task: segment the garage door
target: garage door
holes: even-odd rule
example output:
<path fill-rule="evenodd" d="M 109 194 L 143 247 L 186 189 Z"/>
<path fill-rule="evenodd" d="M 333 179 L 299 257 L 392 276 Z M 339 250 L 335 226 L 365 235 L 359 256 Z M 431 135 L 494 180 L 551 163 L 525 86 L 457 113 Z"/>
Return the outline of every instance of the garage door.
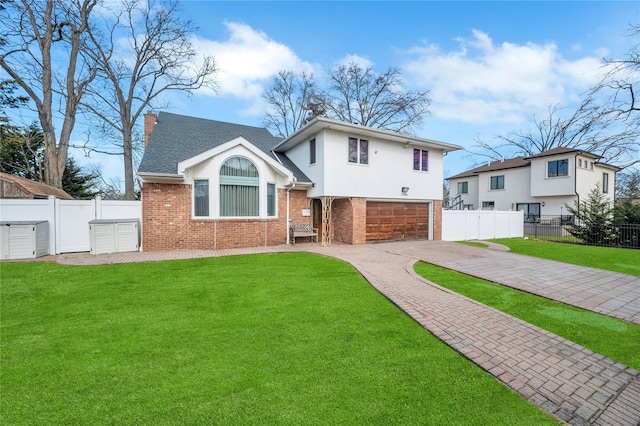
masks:
<path fill-rule="evenodd" d="M 366 229 L 366 240 L 371 242 L 413 239 L 426 239 L 429 235 L 429 203 L 378 202 L 368 201 L 367 206 Z"/>

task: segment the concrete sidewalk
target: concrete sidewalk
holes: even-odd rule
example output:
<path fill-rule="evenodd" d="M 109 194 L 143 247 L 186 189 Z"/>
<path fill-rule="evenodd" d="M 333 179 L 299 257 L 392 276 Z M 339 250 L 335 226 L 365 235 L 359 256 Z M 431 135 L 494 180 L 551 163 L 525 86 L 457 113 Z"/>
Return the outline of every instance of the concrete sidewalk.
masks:
<path fill-rule="evenodd" d="M 571 425 L 640 425 L 640 372 L 593 352 L 565 339 L 431 283 L 413 272 L 415 262 L 423 260 L 573 304 L 582 304 L 598 311 L 638 321 L 640 306 L 640 278 L 584 268 L 492 250 L 439 241 L 417 241 L 359 246 L 335 245 L 329 248 L 314 244 L 219 251 L 147 252 L 92 256 L 88 254 L 74 254 L 51 257 L 60 263 L 81 264 L 115 263 L 286 251 L 306 251 L 340 259 L 350 263 L 380 292 L 437 337 L 539 407 Z"/>

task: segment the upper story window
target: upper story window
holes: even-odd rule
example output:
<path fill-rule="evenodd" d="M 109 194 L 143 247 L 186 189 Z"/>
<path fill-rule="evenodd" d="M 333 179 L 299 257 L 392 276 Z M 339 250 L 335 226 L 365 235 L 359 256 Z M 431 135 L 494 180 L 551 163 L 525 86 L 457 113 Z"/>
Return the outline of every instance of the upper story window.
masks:
<path fill-rule="evenodd" d="M 368 164 L 368 140 L 360 139 L 349 137 L 348 142 L 348 159 L 349 163 L 364 164 Z"/>
<path fill-rule="evenodd" d="M 548 161 L 548 177 L 567 176 L 568 174 L 568 159 L 564 159 L 562 160 Z"/>
<path fill-rule="evenodd" d="M 413 158 L 413 170 L 428 171 L 428 150 L 414 149 Z"/>
<path fill-rule="evenodd" d="M 603 177 L 602 188 L 603 193 L 608 193 L 609 185 L 609 174 L 607 173 L 603 173 Z"/>
<path fill-rule="evenodd" d="M 457 186 L 458 190 L 458 194 L 464 194 L 468 193 L 468 182 L 466 181 L 464 182 L 458 182 Z"/>
<path fill-rule="evenodd" d="M 224 162 L 220 171 L 220 216 L 234 217 L 237 216 L 259 216 L 259 175 L 256 166 L 248 159 L 237 157 L 232 157 Z"/>
<path fill-rule="evenodd" d="M 310 164 L 315 164 L 316 162 L 316 142 L 315 138 L 311 140 L 310 141 Z"/>
<path fill-rule="evenodd" d="M 491 190 L 504 189 L 504 175 L 500 175 L 498 176 L 492 176 L 490 179 L 490 188 Z"/>
<path fill-rule="evenodd" d="M 209 180 L 194 180 L 194 216 L 199 217 L 209 217 Z"/>
<path fill-rule="evenodd" d="M 580 167 L 581 169 L 582 165 L 582 159 L 578 159 L 578 167 Z"/>

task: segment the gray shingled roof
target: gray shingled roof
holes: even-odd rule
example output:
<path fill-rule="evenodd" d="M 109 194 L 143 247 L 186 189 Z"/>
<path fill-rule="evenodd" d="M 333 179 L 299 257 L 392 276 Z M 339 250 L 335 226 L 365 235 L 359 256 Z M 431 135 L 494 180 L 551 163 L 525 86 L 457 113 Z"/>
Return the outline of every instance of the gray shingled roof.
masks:
<path fill-rule="evenodd" d="M 523 156 L 519 156 L 514 158 L 506 159 L 502 161 L 494 161 L 486 165 L 481 166 L 461 173 L 447 178 L 448 179 L 454 179 L 474 176 L 480 173 L 508 169 L 523 167 L 526 167 L 530 165 L 530 161 Z"/>
<path fill-rule="evenodd" d="M 267 129 L 181 115 L 164 112 L 160 112 L 152 132 L 142 160 L 138 169 L 138 173 L 170 174 L 178 174 L 177 166 L 179 162 L 193 157 L 238 137 L 242 137 L 290 170 L 299 182 L 310 182 L 309 178 L 283 154 L 279 153 L 275 157 L 272 151 L 282 140 L 273 136 Z"/>

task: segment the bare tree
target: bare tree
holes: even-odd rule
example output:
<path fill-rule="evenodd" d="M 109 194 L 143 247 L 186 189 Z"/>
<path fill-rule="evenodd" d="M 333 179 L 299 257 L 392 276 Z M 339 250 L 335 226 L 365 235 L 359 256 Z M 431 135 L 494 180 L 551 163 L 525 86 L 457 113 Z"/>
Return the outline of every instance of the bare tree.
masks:
<path fill-rule="evenodd" d="M 319 103 L 315 100 L 317 89 L 313 74 L 305 72 L 298 74 L 291 71 L 280 71 L 263 95 L 268 107 L 264 121 L 266 127 L 274 131 L 278 137 L 288 137 L 305 124 L 316 115 L 322 115 L 325 111 L 318 111 L 316 107 Z"/>
<path fill-rule="evenodd" d="M 177 90 L 189 93 L 204 86 L 215 88 L 214 76 L 217 70 L 213 58 L 206 56 L 201 64 L 195 65 L 197 53 L 189 39 L 195 29 L 190 21 L 183 20 L 178 16 L 178 1 L 160 2 L 153 0 L 128 0 L 123 3 L 121 12 L 110 25 L 106 23 L 108 37 L 102 37 L 101 28 L 89 28 L 89 34 L 93 44 L 89 53 L 98 65 L 98 77 L 88 89 L 88 96 L 83 99 L 82 107 L 100 120 L 101 136 L 106 136 L 115 148 L 110 150 L 102 143 L 96 146 L 84 145 L 87 150 L 124 156 L 125 199 L 134 199 L 134 180 L 135 126 L 143 112 L 150 107 L 167 91 Z M 117 37 L 126 37 L 126 47 L 115 45 Z"/>
<path fill-rule="evenodd" d="M 607 71 L 604 77 L 599 84 L 594 87 L 590 95 L 605 95 L 608 102 L 608 111 L 618 119 L 631 122 L 630 124 L 637 126 L 640 124 L 640 101 L 637 97 L 640 84 L 640 43 L 636 43 L 627 54 L 626 58 L 617 60 L 609 59 L 604 60 L 604 65 Z M 636 37 L 640 36 L 640 24 L 630 25 L 629 36 Z"/>
<path fill-rule="evenodd" d="M 58 188 L 62 188 L 62 178 L 67 160 L 70 137 L 75 124 L 78 106 L 87 86 L 96 77 L 96 70 L 83 55 L 90 15 L 98 0 L 23 0 L 9 3 L 9 7 L 1 11 L 0 18 L 6 27 L 0 54 L 0 66 L 30 98 L 33 102 L 37 111 L 45 142 L 45 164 L 46 182 Z M 56 132 L 54 123 L 56 114 L 61 114 L 62 126 L 59 136 Z"/>
<path fill-rule="evenodd" d="M 427 114 L 430 103 L 428 92 L 406 91 L 398 68 L 390 68 L 383 74 L 376 73 L 372 67 L 363 68 L 360 64 L 353 62 L 328 71 L 329 81 L 327 88 L 321 91 L 312 75 L 307 73 L 297 74 L 290 71 L 281 71 L 263 96 L 269 105 L 265 120 L 265 124 L 280 136 L 285 137 L 293 133 L 317 115 L 370 127 L 409 133 L 419 127 Z"/>
<path fill-rule="evenodd" d="M 602 156 L 605 162 L 627 166 L 636 162 L 635 157 L 639 149 L 637 129 L 622 125 L 612 116 L 610 111 L 596 104 L 593 97 L 587 97 L 575 111 L 567 116 L 563 114 L 566 110 L 557 105 L 549 107 L 546 115 L 541 120 L 534 115 L 532 122 L 532 129 L 510 132 L 504 135 L 496 136 L 497 144 L 492 144 L 476 138 L 476 146 L 469 151 L 475 152 L 479 150 L 480 155 L 494 159 L 504 158 L 505 154 L 531 156 L 558 147 L 564 147 L 583 150 Z"/>
<path fill-rule="evenodd" d="M 330 84 L 328 90 L 321 95 L 328 116 L 340 120 L 358 124 L 369 127 L 378 128 L 408 133 L 420 126 L 428 110 L 430 103 L 428 92 L 406 91 L 398 68 L 390 68 L 382 74 L 378 74 L 370 66 L 365 68 L 354 62 L 346 64 L 329 71 Z"/>

